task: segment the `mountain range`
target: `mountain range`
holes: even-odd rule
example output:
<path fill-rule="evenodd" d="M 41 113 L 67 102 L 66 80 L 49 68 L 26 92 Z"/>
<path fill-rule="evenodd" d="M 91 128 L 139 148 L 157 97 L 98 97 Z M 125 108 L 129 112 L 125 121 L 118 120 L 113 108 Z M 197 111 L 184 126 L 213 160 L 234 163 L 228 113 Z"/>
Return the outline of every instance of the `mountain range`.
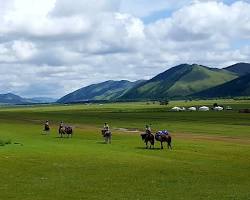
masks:
<path fill-rule="evenodd" d="M 235 64 L 225 68 L 225 70 L 227 70 L 237 74 L 240 76 L 245 75 L 249 73 L 250 73 L 250 64 L 248 63 L 239 63 Z"/>
<path fill-rule="evenodd" d="M 63 97 L 56 102 L 61 103 L 70 103 L 87 101 L 92 100 L 110 100 L 117 99 L 121 97 L 130 89 L 139 84 L 145 82 L 141 80 L 142 81 L 131 82 L 126 80 L 118 81 L 110 81 L 112 80 L 104 82 L 98 84 L 94 84 L 80 89 L 73 92 Z"/>
<path fill-rule="evenodd" d="M 223 98 L 243 96 L 250 96 L 250 63 L 238 63 L 222 69 L 214 68 L 210 68 L 205 66 L 194 64 L 191 65 L 187 64 L 182 64 L 171 68 L 157 75 L 149 80 L 142 80 L 131 82 L 126 80 L 116 81 L 111 80 L 96 84 L 93 84 L 79 89 L 71 93 L 66 95 L 58 100 L 57 103 L 73 103 L 91 101 L 128 101 L 149 100 L 172 99 L 201 98 L 214 98 L 218 97 Z M 57 101 L 49 98 L 23 98 L 11 93 L 6 94 L 0 94 L 0 104 L 20 104 L 43 103 L 49 103 Z"/>
<path fill-rule="evenodd" d="M 232 80 L 238 77 L 236 74 L 226 70 L 216 69 L 194 64 L 193 65 L 183 64 L 172 68 L 139 85 L 135 86 L 121 97 L 123 99 L 154 99 L 173 98 L 183 98 L 187 96 L 201 91 L 224 83 Z"/>
<path fill-rule="evenodd" d="M 6 93 L 8 94 L 0 94 L 0 104 L 36 104 L 47 103 L 51 103 L 56 102 L 56 99 L 50 98 L 39 97 L 33 98 L 24 98 L 17 95 L 10 93 Z"/>
<path fill-rule="evenodd" d="M 222 69 L 214 68 L 210 68 L 205 66 L 194 64 L 191 65 L 187 64 L 182 64 L 171 68 L 157 75 L 151 79 L 146 81 L 141 81 L 132 83 L 127 81 L 109 81 L 85 87 L 80 89 L 61 98 L 58 102 L 61 103 L 69 103 L 90 100 L 101 100 L 124 101 L 167 99 L 203 98 L 203 94 L 205 98 L 226 97 L 234 97 L 235 95 L 244 96 L 250 95 L 248 88 L 249 86 L 241 82 L 238 87 L 242 89 L 242 93 L 238 92 L 234 92 L 230 95 L 221 92 L 218 88 L 227 88 L 227 90 L 233 90 L 229 88 L 232 87 L 231 81 L 241 80 L 242 77 L 250 72 L 250 64 L 246 63 L 239 63 Z M 244 83 L 248 80 L 248 75 L 244 79 Z M 213 90 L 214 87 L 215 92 L 208 92 Z"/>
<path fill-rule="evenodd" d="M 247 75 L 241 76 L 238 78 L 221 85 L 202 91 L 193 95 L 193 97 L 204 98 L 210 98 L 221 97 L 228 98 L 244 96 L 250 96 L 250 74 L 245 74 Z"/>

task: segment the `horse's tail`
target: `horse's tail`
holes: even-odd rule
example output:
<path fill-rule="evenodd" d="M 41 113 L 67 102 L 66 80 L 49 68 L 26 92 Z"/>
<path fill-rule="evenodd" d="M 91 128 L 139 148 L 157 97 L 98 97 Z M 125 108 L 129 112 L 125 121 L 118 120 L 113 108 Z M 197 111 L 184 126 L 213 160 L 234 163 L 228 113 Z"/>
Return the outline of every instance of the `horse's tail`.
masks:
<path fill-rule="evenodd" d="M 172 138 L 169 134 L 168 139 L 168 145 L 170 145 L 171 147 Z"/>

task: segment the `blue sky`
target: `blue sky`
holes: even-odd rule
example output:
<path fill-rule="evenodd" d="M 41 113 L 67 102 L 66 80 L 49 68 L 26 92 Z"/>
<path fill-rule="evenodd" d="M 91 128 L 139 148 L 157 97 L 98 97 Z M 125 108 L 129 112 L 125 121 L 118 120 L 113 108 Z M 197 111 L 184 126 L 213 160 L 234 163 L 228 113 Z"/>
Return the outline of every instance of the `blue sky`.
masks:
<path fill-rule="evenodd" d="M 250 62 L 250 1 L 214 0 L 94 0 L 36 0 L 0 0 L 0 72 L 2 76 L 0 82 L 0 93 L 12 92 L 27 97 L 41 96 L 58 98 L 74 90 L 90 84 L 110 80 L 119 80 L 123 79 L 130 80 L 147 79 L 180 63 L 196 63 L 212 67 L 225 67 L 238 62 Z"/>

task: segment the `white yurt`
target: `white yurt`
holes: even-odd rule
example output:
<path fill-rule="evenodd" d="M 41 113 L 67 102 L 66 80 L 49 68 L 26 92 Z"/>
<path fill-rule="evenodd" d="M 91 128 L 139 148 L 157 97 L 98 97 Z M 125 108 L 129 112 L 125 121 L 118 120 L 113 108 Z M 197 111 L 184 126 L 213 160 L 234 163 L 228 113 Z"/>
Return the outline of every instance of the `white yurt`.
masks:
<path fill-rule="evenodd" d="M 209 107 L 205 106 L 203 106 L 199 108 L 199 111 L 209 111 Z"/>
<path fill-rule="evenodd" d="M 225 109 L 223 107 L 219 106 L 213 108 L 215 109 L 213 110 L 218 111 L 223 111 Z"/>
<path fill-rule="evenodd" d="M 190 111 L 197 111 L 196 107 L 191 107 L 187 109 Z"/>
<path fill-rule="evenodd" d="M 172 111 L 179 112 L 177 111 L 181 111 L 183 110 L 179 107 L 174 107 L 170 110 Z"/>

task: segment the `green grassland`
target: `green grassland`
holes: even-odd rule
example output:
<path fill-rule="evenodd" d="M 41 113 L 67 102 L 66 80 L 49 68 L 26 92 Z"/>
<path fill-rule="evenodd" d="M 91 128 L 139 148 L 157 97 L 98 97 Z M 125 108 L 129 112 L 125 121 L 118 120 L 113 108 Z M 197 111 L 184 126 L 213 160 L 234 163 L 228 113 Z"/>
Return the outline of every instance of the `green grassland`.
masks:
<path fill-rule="evenodd" d="M 175 101 L 166 106 L 150 103 L 130 103 L 79 105 L 64 105 L 13 107 L 0 107 L 0 139 L 4 145 L 0 146 L 0 199 L 36 200 L 67 199 L 77 200 L 84 199 L 169 199 L 173 200 L 188 199 L 217 199 L 221 200 L 234 199 L 250 199 L 250 114 L 239 114 L 237 109 L 250 108 L 250 101 L 218 100 L 218 104 L 229 105 L 233 107 L 234 111 L 212 112 L 185 112 L 175 113 L 168 110 L 174 106 L 212 105 L 216 101 L 195 101 L 189 102 Z M 139 136 L 146 123 L 151 123 L 154 131 L 165 128 L 171 131 L 174 149 L 171 151 L 166 149 L 160 150 L 160 143 L 156 144 L 155 150 L 146 150 Z M 61 120 L 74 127 L 74 138 L 59 138 L 57 134 L 57 127 Z M 111 145 L 105 145 L 99 131 L 106 120 L 111 125 L 113 132 L 113 140 Z M 53 131 L 48 135 L 44 135 L 42 131 L 42 124 L 49 118 Z M 124 131 L 118 128 L 137 129 L 140 132 L 130 132 Z"/>

